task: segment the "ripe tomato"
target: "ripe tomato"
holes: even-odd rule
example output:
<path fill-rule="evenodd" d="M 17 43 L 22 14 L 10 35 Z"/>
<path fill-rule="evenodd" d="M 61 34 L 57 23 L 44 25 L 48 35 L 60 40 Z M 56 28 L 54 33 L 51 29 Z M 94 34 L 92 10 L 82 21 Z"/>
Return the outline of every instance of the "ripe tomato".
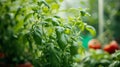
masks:
<path fill-rule="evenodd" d="M 114 51 L 119 49 L 119 46 L 117 42 L 115 41 L 111 41 L 109 45 L 105 45 L 103 49 L 105 50 L 103 51 L 109 52 L 107 53 L 111 53 L 109 54 L 116 52 Z"/>
<path fill-rule="evenodd" d="M 119 47 L 119 46 L 117 42 L 116 41 L 112 41 L 110 44 L 113 49 L 117 49 L 118 51 Z"/>
<path fill-rule="evenodd" d="M 29 62 L 27 62 L 23 64 L 19 64 L 15 67 L 33 67 L 33 65 Z"/>
<path fill-rule="evenodd" d="M 4 53 L 0 53 L 0 58 L 4 58 Z"/>
<path fill-rule="evenodd" d="M 109 45 L 105 45 L 103 49 L 105 49 L 103 50 L 109 53 L 112 53 L 113 50 L 112 50 L 110 45 L 108 44 Z"/>
<path fill-rule="evenodd" d="M 93 39 L 89 41 L 88 44 L 88 46 L 91 50 L 91 48 L 94 49 L 100 49 L 101 48 L 101 44 L 97 39 Z"/>

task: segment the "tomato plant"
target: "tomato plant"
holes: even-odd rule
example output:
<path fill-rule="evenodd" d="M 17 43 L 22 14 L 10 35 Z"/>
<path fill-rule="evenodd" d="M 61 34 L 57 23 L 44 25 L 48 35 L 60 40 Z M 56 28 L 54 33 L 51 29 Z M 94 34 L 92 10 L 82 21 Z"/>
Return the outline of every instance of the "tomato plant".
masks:
<path fill-rule="evenodd" d="M 88 30 L 93 35 L 95 35 L 95 29 L 91 26 L 82 21 L 82 17 L 85 16 L 87 16 L 88 13 L 84 11 L 84 16 L 81 8 L 79 8 L 62 10 L 58 9 L 60 8 L 60 2 L 61 4 L 62 0 L 30 0 L 32 1 L 26 0 L 5 0 L 7 1 L 2 0 L 1 2 L 0 0 L 0 9 L 1 7 L 0 16 L 1 14 L 0 19 L 0 42 L 1 40 L 0 47 L 1 47 L 0 50 L 5 54 L 4 63 L 5 64 L 18 64 L 25 65 L 23 64 L 29 61 L 35 67 L 71 67 L 76 63 L 73 58 L 75 57 L 75 55 L 79 54 L 78 49 L 80 50 L 81 46 L 80 33 L 84 31 L 84 30 Z M 56 14 L 61 11 L 62 11 L 66 13 L 69 12 L 75 11 L 76 15 L 75 16 L 73 12 L 73 17 L 70 17 L 64 18 Z"/>

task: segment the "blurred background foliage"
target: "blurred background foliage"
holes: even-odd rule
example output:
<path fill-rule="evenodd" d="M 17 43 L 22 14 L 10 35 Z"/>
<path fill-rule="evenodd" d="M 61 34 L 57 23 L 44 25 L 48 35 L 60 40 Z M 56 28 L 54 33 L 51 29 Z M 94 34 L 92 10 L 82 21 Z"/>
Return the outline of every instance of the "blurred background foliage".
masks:
<path fill-rule="evenodd" d="M 99 33 L 99 26 L 98 28 L 99 24 L 98 19 L 99 18 L 98 11 L 99 13 L 98 8 L 98 0 L 74 0 L 76 1 L 69 0 L 65 0 L 63 3 L 63 7 L 60 8 L 63 9 L 64 9 L 72 7 L 77 8 L 80 6 L 80 7 L 85 8 L 85 12 L 86 11 L 92 16 L 87 16 L 82 18 L 84 19 L 83 21 L 88 24 L 92 25 L 96 30 L 97 35 L 94 37 L 92 37 L 86 30 L 83 34 L 83 36 L 84 40 L 82 41 L 87 41 L 83 43 L 89 42 L 88 41 L 89 39 L 94 38 L 99 38 L 104 44 L 109 42 L 110 41 L 114 39 L 115 40 L 119 43 L 120 43 L 120 30 L 119 32 L 120 26 L 120 6 L 119 2 L 120 4 L 120 0 L 105 0 L 103 1 L 104 7 L 104 34 L 103 32 L 100 36 L 98 33 Z M 66 15 L 70 15 L 68 14 L 64 14 L 64 16 Z"/>
<path fill-rule="evenodd" d="M 119 5 L 120 1 L 120 0 L 106 0 L 104 4 L 104 13 L 105 27 L 105 33 L 109 34 L 107 35 L 113 35 L 111 37 L 116 40 L 120 43 L 120 30 L 119 32 L 120 26 L 120 3 Z"/>

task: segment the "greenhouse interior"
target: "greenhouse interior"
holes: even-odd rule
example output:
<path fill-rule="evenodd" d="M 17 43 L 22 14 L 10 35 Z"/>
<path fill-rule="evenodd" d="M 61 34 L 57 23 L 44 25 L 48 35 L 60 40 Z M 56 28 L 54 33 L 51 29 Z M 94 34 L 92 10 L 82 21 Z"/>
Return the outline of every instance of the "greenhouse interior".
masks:
<path fill-rule="evenodd" d="M 0 67 L 120 67 L 120 0 L 0 0 Z"/>

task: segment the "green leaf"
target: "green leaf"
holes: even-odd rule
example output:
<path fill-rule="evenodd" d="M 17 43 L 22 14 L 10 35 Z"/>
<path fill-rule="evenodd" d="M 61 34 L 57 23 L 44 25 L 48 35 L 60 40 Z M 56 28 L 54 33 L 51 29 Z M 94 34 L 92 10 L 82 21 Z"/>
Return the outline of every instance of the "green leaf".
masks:
<path fill-rule="evenodd" d="M 56 18 L 52 18 L 52 22 L 54 26 L 59 26 L 59 22 Z"/>
<path fill-rule="evenodd" d="M 43 4 L 49 8 L 50 8 L 50 7 L 46 1 L 42 1 Z"/>
<path fill-rule="evenodd" d="M 19 7 L 16 12 L 14 17 L 16 18 L 17 16 L 20 12 L 22 8 L 23 7 Z"/>
<path fill-rule="evenodd" d="M 107 66 L 111 63 L 110 60 L 104 59 L 103 58 L 100 62 L 101 65 Z"/>
<path fill-rule="evenodd" d="M 73 42 L 73 44 L 71 44 L 70 49 L 71 54 L 72 56 L 78 54 L 78 49 L 79 47 L 77 42 Z"/>
<path fill-rule="evenodd" d="M 81 31 L 84 31 L 85 27 L 85 26 L 84 22 L 80 22 L 79 27 Z"/>
<path fill-rule="evenodd" d="M 37 3 L 39 4 L 37 5 L 41 6 L 43 2 L 41 1 Z"/>
<path fill-rule="evenodd" d="M 85 16 L 86 12 L 85 14 L 85 11 L 80 11 L 81 16 Z"/>
<path fill-rule="evenodd" d="M 115 60 L 120 60 L 120 50 L 117 50 L 113 55 L 112 53 L 112 58 Z"/>
<path fill-rule="evenodd" d="M 59 9 L 60 5 L 59 7 L 59 4 L 55 3 L 52 3 L 51 7 L 54 11 L 54 9 Z"/>
<path fill-rule="evenodd" d="M 97 35 L 96 34 L 95 28 L 89 25 L 86 25 L 86 30 L 88 30 L 91 34 L 93 36 Z"/>
<path fill-rule="evenodd" d="M 47 54 L 48 62 L 49 63 L 51 64 L 48 64 L 48 66 L 53 67 L 60 67 L 60 64 L 58 63 L 62 62 L 60 60 L 60 54 L 59 56 L 60 52 L 59 54 L 58 52 L 55 48 L 54 44 L 53 43 L 49 43 L 45 44 L 48 45 L 48 48 L 46 49 L 47 51 L 48 56 Z"/>
<path fill-rule="evenodd" d="M 60 0 L 58 1 L 63 2 L 65 0 Z"/>
<path fill-rule="evenodd" d="M 28 34 L 25 34 L 25 38 L 27 39 L 29 43 L 29 47 L 31 51 L 33 50 L 32 43 L 32 36 L 29 32 Z"/>
<path fill-rule="evenodd" d="M 33 38 L 36 44 L 37 44 L 41 45 L 42 43 L 42 33 L 40 29 L 38 29 L 34 28 L 33 33 L 32 31 Z"/>
<path fill-rule="evenodd" d="M 25 16 L 24 21 L 24 22 L 28 20 L 33 14 L 34 13 L 29 13 L 29 14 Z"/>
<path fill-rule="evenodd" d="M 120 65 L 120 61 L 115 61 L 108 66 L 110 67 L 119 67 Z"/>
<path fill-rule="evenodd" d="M 57 40 L 59 47 L 63 50 L 64 50 L 67 44 L 67 40 L 64 33 L 62 32 L 64 32 L 64 28 L 62 27 L 57 27 L 56 30 Z"/>
<path fill-rule="evenodd" d="M 52 22 L 52 25 L 55 26 L 59 26 L 60 24 L 57 18 L 49 18 L 45 19 L 45 21 L 50 22 Z"/>
<path fill-rule="evenodd" d="M 53 3 L 55 1 L 53 0 L 44 0 L 48 3 Z"/>
<path fill-rule="evenodd" d="M 47 13 L 49 10 L 50 9 L 46 6 L 45 6 L 43 7 L 42 8 L 43 12 Z"/>

